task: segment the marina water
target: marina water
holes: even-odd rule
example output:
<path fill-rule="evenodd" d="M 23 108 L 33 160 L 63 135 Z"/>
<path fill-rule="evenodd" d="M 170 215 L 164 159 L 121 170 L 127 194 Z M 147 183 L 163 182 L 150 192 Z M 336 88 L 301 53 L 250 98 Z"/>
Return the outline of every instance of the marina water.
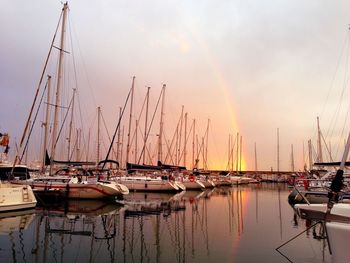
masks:
<path fill-rule="evenodd" d="M 72 200 L 68 202 L 39 207 L 34 210 L 2 214 L 0 220 L 0 262 L 202 262 L 331 262 L 331 256 L 320 224 L 297 236 L 313 223 L 300 219 L 286 200 L 290 190 L 285 184 L 262 183 L 249 185 L 220 188 L 203 191 L 188 191 L 175 194 L 153 193 L 131 193 L 119 203 L 100 201 Z M 276 248 L 287 242 L 277 252 Z"/>

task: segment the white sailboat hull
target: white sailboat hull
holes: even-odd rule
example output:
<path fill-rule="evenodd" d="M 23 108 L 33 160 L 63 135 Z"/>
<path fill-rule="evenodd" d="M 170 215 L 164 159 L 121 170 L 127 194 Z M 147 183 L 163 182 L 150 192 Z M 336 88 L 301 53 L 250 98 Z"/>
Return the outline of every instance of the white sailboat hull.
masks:
<path fill-rule="evenodd" d="M 215 187 L 215 185 L 213 181 L 209 180 L 200 180 L 200 184 L 201 183 L 203 184 L 205 188 L 211 188 Z"/>
<path fill-rule="evenodd" d="M 3 212 L 17 210 L 35 208 L 37 201 L 30 186 L 21 186 L 9 183 L 0 183 L 0 212 Z"/>
<path fill-rule="evenodd" d="M 329 212 L 330 213 L 326 215 L 328 207 L 327 203 L 322 203 L 324 204 L 296 204 L 294 207 L 302 217 L 312 218 L 319 219 L 327 219 L 331 218 L 337 220 L 345 220 L 343 219 L 350 221 L 350 204 L 346 203 L 338 203 L 334 204 Z"/>
<path fill-rule="evenodd" d="M 88 182 L 76 183 L 71 181 L 67 182 L 66 178 L 62 178 L 62 182 L 58 180 L 60 179 L 52 177 L 54 178 L 39 178 L 36 180 L 20 181 L 16 181 L 17 184 L 25 183 L 31 186 L 34 190 L 43 191 L 53 190 L 57 191 L 61 191 L 64 198 L 73 199 L 97 199 L 110 198 L 122 195 L 128 194 L 129 192 L 128 188 L 124 185 L 113 182 L 102 181 L 92 182 Z"/>
<path fill-rule="evenodd" d="M 161 191 L 167 192 L 170 191 L 178 191 L 180 190 L 178 186 L 173 182 L 165 180 L 156 179 L 152 179 L 147 177 L 141 178 L 143 177 L 132 178 L 134 177 L 121 177 L 116 180 L 124 185 L 131 191 L 155 191 L 153 192 Z"/>
<path fill-rule="evenodd" d="M 332 262 L 339 263 L 344 263 L 349 262 L 350 256 L 350 252 L 348 244 L 349 239 L 350 235 L 350 224 L 348 223 L 332 222 L 328 222 L 327 221 L 326 226 L 328 237 L 330 248 L 332 252 Z"/>
<path fill-rule="evenodd" d="M 196 180 L 192 181 L 188 180 L 185 180 L 181 182 L 183 183 L 183 184 L 186 188 L 186 190 L 198 190 L 205 189 L 205 186 L 200 181 Z"/>

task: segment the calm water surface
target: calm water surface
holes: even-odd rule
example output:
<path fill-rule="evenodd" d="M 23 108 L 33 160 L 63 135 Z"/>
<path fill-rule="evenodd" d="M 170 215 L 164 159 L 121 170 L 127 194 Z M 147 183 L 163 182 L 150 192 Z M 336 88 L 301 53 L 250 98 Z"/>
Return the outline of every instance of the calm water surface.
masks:
<path fill-rule="evenodd" d="M 62 205 L 54 205 L 25 212 L 6 215 L 0 214 L 0 262 L 202 262 L 332 262 L 326 240 L 322 238 L 322 227 L 318 225 L 296 238 L 279 249 L 279 254 L 275 249 L 307 228 L 311 223 L 297 217 L 287 201 L 289 190 L 284 184 L 259 184 L 226 188 L 220 188 L 203 192 L 185 192 L 177 194 L 143 193 L 133 193 L 128 196 L 122 205 L 97 201 L 70 201 Z"/>

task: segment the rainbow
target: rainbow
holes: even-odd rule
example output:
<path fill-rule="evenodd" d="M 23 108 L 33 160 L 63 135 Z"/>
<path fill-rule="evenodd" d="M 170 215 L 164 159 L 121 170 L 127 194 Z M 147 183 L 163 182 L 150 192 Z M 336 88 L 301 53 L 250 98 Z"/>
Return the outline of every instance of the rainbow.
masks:
<path fill-rule="evenodd" d="M 199 38 L 194 29 L 189 28 L 189 30 L 194 39 L 196 43 L 196 47 L 201 47 L 204 52 L 204 56 L 208 62 L 208 63 L 217 82 L 225 102 L 231 125 L 233 131 L 239 132 L 239 122 L 237 116 L 237 111 L 234 106 L 230 101 L 234 100 L 230 100 L 229 85 L 225 80 L 221 70 L 218 62 L 214 58 L 210 49 L 206 43 Z M 190 48 L 188 43 L 183 35 L 181 37 L 177 37 L 180 47 L 180 51 L 187 53 Z M 247 167 L 246 156 L 243 146 L 242 152 L 241 169 L 245 171 Z M 214 166 L 218 166 L 219 161 L 216 161 Z"/>
<path fill-rule="evenodd" d="M 239 122 L 237 116 L 237 111 L 234 106 L 231 102 L 234 100 L 230 99 L 229 85 L 225 80 L 221 72 L 220 68 L 219 63 L 216 62 L 211 54 L 211 53 L 207 47 L 205 47 L 207 60 L 210 62 L 208 63 L 211 68 L 219 87 L 222 94 L 222 98 L 224 98 L 225 103 L 229 117 L 231 126 L 233 130 L 239 132 Z M 243 146 L 242 153 L 241 168 L 243 171 L 246 170 L 247 166 L 246 159 L 246 155 Z"/>

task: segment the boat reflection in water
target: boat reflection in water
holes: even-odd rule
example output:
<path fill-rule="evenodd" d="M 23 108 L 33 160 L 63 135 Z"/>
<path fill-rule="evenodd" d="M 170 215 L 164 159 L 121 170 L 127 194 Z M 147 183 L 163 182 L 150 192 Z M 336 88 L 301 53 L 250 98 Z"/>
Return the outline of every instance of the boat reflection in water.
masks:
<path fill-rule="evenodd" d="M 173 211 L 175 212 L 186 208 L 181 202 L 181 197 L 184 196 L 185 192 L 180 192 L 176 194 L 166 193 L 150 193 L 132 192 L 126 197 L 122 200 L 117 202 L 125 205 L 124 213 L 125 217 L 140 216 L 154 215 L 158 215 L 163 214 L 163 216 L 168 216 Z"/>
<path fill-rule="evenodd" d="M 80 262 L 89 262 L 98 260 L 104 262 L 114 262 L 121 259 L 126 262 L 139 261 L 141 258 L 148 262 L 168 262 L 209 261 L 219 256 L 220 260 L 226 261 L 232 259 L 231 252 L 220 256 L 216 252 L 215 244 L 219 244 L 226 249 L 232 246 L 232 241 L 237 242 L 238 233 L 243 231 L 242 220 L 241 192 L 235 191 L 231 188 L 221 188 L 202 191 L 186 191 L 175 194 L 163 193 L 130 193 L 120 204 L 101 201 L 71 200 L 60 205 L 55 205 L 37 208 L 35 214 L 35 223 L 30 225 L 25 238 L 27 245 L 23 247 L 23 253 L 29 262 L 50 262 L 54 261 L 63 262 L 69 261 Z M 9 248 L 0 252 L 8 259 L 11 255 Z M 5 242 L 0 240 L 2 247 L 13 246 Z M 212 249 L 211 237 L 215 245 Z M 222 243 L 218 237 L 223 238 Z M 229 202 L 221 202 L 225 199 Z"/>
<path fill-rule="evenodd" d="M 0 235 L 5 235 L 10 234 L 24 230 L 26 230 L 33 220 L 35 216 L 35 212 L 34 208 L 29 210 L 15 211 L 14 212 L 0 213 Z"/>
<path fill-rule="evenodd" d="M 28 242 L 26 238 L 28 229 L 32 224 L 35 217 L 35 212 L 34 208 L 29 210 L 24 210 L 0 213 L 0 242 L 1 246 L 0 253 L 1 262 L 19 262 L 26 261 L 26 254 L 25 250 L 27 242 Z M 5 239 L 7 240 L 6 245 L 1 241 Z"/>
<path fill-rule="evenodd" d="M 262 185 L 214 188 L 201 191 L 185 191 L 177 193 L 146 193 L 132 192 L 121 201 L 115 202 L 80 200 L 69 200 L 60 204 L 52 204 L 47 207 L 38 207 L 29 215 L 28 220 L 18 218 L 16 223 L 5 223 L 9 230 L 1 232 L 12 233 L 9 235 L 0 235 L 0 254 L 1 262 L 144 262 L 260 262 L 262 257 L 267 262 L 283 262 L 284 258 L 275 251 L 276 247 L 298 233 L 305 223 L 303 219 L 296 218 L 297 227 L 290 219 L 295 215 L 287 203 L 288 189 L 282 186 Z M 317 262 L 324 257 L 326 262 L 330 258 L 328 254 L 322 257 L 322 250 L 315 246 L 310 253 L 302 255 L 312 240 L 300 236 L 294 245 L 284 246 L 283 251 L 296 262 L 305 262 L 319 250 L 318 256 L 307 262 Z M 0 219 L 0 227 L 4 226 L 5 219 L 15 221 L 14 217 L 5 217 Z M 17 226 L 15 231 L 13 225 Z"/>

